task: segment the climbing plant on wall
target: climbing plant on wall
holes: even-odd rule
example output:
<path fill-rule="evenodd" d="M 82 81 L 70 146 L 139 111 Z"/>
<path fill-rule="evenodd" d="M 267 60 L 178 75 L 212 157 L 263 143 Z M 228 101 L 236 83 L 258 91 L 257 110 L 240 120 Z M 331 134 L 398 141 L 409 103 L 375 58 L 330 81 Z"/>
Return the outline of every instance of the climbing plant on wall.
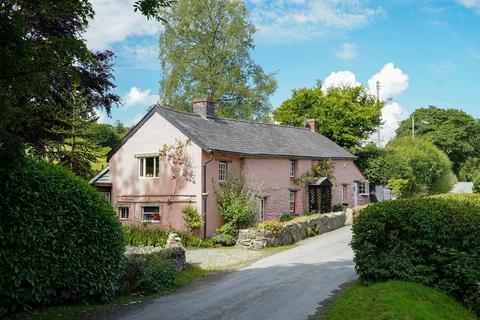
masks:
<path fill-rule="evenodd" d="M 177 138 L 173 144 L 164 144 L 159 151 L 159 159 L 170 169 L 171 175 L 171 179 L 174 183 L 173 195 L 187 183 L 195 183 L 195 175 L 192 169 L 190 157 L 187 152 L 187 148 L 191 145 L 191 140 L 189 139 L 183 141 Z"/>

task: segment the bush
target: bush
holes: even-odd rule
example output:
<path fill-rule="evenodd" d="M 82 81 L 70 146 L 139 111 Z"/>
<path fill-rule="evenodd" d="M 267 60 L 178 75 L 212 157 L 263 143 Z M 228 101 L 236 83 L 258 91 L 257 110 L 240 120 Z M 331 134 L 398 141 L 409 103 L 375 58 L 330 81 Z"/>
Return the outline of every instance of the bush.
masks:
<path fill-rule="evenodd" d="M 394 279 L 416 282 L 437 288 L 460 299 L 480 315 L 480 241 L 480 197 L 473 195 L 443 195 L 429 198 L 387 201 L 368 206 L 354 221 L 353 226 L 354 233 L 351 245 L 355 253 L 356 269 L 363 283 L 369 283 Z"/>
<path fill-rule="evenodd" d="M 337 212 L 344 211 L 346 208 L 344 204 L 340 203 L 338 204 L 336 204 L 332 206 L 332 212 Z"/>
<path fill-rule="evenodd" d="M 265 220 L 257 225 L 257 229 L 260 230 L 268 230 L 272 232 L 277 234 L 280 233 L 283 227 L 283 225 L 281 222 L 274 220 Z"/>
<path fill-rule="evenodd" d="M 477 175 L 473 181 L 473 192 L 479 194 L 480 194 L 480 174 L 478 175 Z"/>
<path fill-rule="evenodd" d="M 280 222 L 287 222 L 292 220 L 293 218 L 293 216 L 289 213 L 284 213 L 280 218 Z"/>
<path fill-rule="evenodd" d="M 146 292 L 153 293 L 162 293 L 166 292 L 170 290 L 176 286 L 176 280 L 177 270 L 173 264 L 160 255 L 156 254 L 151 254 L 147 259 L 141 276 L 138 281 L 138 288 Z"/>
<path fill-rule="evenodd" d="M 26 159 L 22 165 L 14 169 L 4 170 L 0 169 L 0 211 L 3 215 L 0 224 L 0 313 L 39 305 L 58 304 L 66 302 L 99 301 L 108 301 L 114 297 L 123 271 L 123 258 L 124 250 L 122 230 L 119 220 L 109 203 L 85 181 L 59 166 L 34 159 Z"/>
<path fill-rule="evenodd" d="M 143 225 L 128 225 L 124 227 L 124 233 L 125 245 L 134 246 L 164 246 L 168 237 L 168 232 L 159 228 L 155 226 Z"/>
<path fill-rule="evenodd" d="M 188 205 L 182 209 L 183 218 L 188 229 L 192 232 L 193 232 L 201 228 L 203 224 L 202 220 L 198 211 L 193 205 Z"/>
<path fill-rule="evenodd" d="M 210 238 L 210 241 L 214 244 L 225 246 L 231 246 L 235 245 L 237 240 L 238 236 L 235 236 L 227 234 L 220 233 L 214 236 L 215 237 Z"/>

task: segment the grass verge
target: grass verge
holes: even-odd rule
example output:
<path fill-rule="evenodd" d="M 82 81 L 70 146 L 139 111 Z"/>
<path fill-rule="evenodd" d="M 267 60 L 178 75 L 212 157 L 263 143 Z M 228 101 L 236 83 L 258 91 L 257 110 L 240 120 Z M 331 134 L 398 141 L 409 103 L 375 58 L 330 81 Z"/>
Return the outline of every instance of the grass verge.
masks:
<path fill-rule="evenodd" d="M 10 319 L 19 320 L 49 320 L 53 319 L 68 320 L 78 320 L 91 318 L 95 315 L 100 314 L 114 308 L 125 305 L 135 304 L 167 294 L 172 293 L 172 292 L 212 273 L 212 271 L 203 269 L 190 265 L 188 265 L 186 269 L 180 271 L 177 275 L 177 286 L 169 291 L 159 294 L 146 294 L 138 293 L 120 296 L 110 303 L 104 304 L 88 304 L 64 306 L 57 306 L 40 309 L 34 311 L 21 313 L 13 315 Z"/>
<path fill-rule="evenodd" d="M 463 307 L 461 303 L 443 293 L 431 288 L 421 285 L 413 283 L 398 281 L 390 281 L 383 283 L 379 283 L 366 287 L 358 284 L 344 292 L 336 301 L 333 305 L 331 309 L 322 319 L 329 320 L 342 320 L 355 319 L 353 320 L 408 319 L 437 320 L 477 319 L 473 313 Z"/>

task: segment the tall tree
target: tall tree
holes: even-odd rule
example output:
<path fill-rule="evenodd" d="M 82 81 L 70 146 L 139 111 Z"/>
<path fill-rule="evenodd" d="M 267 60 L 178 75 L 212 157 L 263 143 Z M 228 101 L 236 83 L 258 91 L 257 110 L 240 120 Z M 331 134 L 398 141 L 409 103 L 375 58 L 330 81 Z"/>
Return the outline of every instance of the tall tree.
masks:
<path fill-rule="evenodd" d="M 98 117 L 95 114 L 93 105 L 89 104 L 88 98 L 84 91 L 79 89 L 77 84 L 74 84 L 71 90 L 65 94 L 66 98 L 66 104 L 69 108 L 64 110 L 58 120 L 58 125 L 51 129 L 56 134 L 64 137 L 63 141 L 56 144 L 54 150 L 50 156 L 79 176 L 86 178 L 92 177 L 91 163 L 96 161 L 95 151 L 99 148 L 98 144 L 94 141 L 95 135 L 92 129 Z"/>
<path fill-rule="evenodd" d="M 333 88 L 324 93 L 321 88 L 321 83 L 317 83 L 316 87 L 310 88 L 304 88 L 293 91 L 292 97 L 283 102 L 280 107 L 273 111 L 273 120 L 286 125 L 297 126 L 303 126 L 305 119 L 316 119 L 319 124 L 318 131 L 341 146 L 354 153 L 362 142 L 370 136 L 381 123 L 381 112 L 382 102 L 378 103 L 375 98 L 367 93 L 363 87 L 355 87 Z"/>
<path fill-rule="evenodd" d="M 60 126 L 59 118 L 69 107 L 64 96 L 76 80 L 80 88 L 85 94 L 88 103 L 109 112 L 112 106 L 119 102 L 119 97 L 109 91 L 115 86 L 112 82 L 112 70 L 110 62 L 113 54 L 109 51 L 93 52 L 88 49 L 82 37 L 88 22 L 95 15 L 88 0 L 51 0 L 41 1 L 19 0 L 3 0 L 0 5 L 0 83 L 0 161 L 14 149 L 21 150 L 25 146 L 32 152 L 44 156 L 52 143 L 63 141 L 63 136 L 50 129 Z M 14 140 L 16 148 L 11 147 Z"/>
<path fill-rule="evenodd" d="M 421 137 L 431 142 L 440 149 L 445 152 L 452 162 L 454 171 L 458 174 L 460 168 L 467 159 L 480 156 L 480 122 L 463 111 L 455 109 L 442 109 L 431 105 L 430 107 L 417 109 L 412 115 L 414 118 L 414 123 L 415 137 Z M 396 132 L 399 137 L 412 136 L 412 118 L 402 121 Z"/>
<path fill-rule="evenodd" d="M 261 67 L 252 60 L 250 53 L 254 47 L 253 38 L 255 27 L 248 20 L 247 8 L 243 1 L 218 0 L 180 0 L 160 15 L 165 22 L 165 28 L 159 38 L 161 67 L 160 96 L 166 103 L 183 110 L 191 111 L 191 100 L 196 97 L 208 97 L 217 102 L 216 112 L 220 116 L 247 119 L 259 119 L 269 112 L 269 97 L 277 87 L 273 74 L 266 74 Z"/>

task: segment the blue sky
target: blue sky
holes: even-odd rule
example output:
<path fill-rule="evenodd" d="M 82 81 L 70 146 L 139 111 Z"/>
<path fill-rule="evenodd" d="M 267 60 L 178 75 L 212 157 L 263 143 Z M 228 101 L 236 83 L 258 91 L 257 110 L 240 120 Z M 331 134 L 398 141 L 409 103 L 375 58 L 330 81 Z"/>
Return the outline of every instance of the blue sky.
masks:
<path fill-rule="evenodd" d="M 399 121 L 407 117 L 414 109 L 432 104 L 444 107 L 460 108 L 480 119 L 480 0 L 424 1 L 299 0 L 248 0 L 247 5 L 250 11 L 250 18 L 258 30 L 255 36 L 256 49 L 251 54 L 266 72 L 276 72 L 278 89 L 271 99 L 272 107 L 277 107 L 290 96 L 292 89 L 313 86 L 317 80 L 325 81 L 326 86 L 362 84 L 373 93 L 376 80 L 380 81 L 382 98 L 388 102 L 383 111 L 384 121 L 384 143 L 392 135 Z M 157 41 L 161 28 L 159 23 L 147 20 L 139 14 L 133 12 L 132 0 L 92 0 L 97 15 L 91 24 L 85 36 L 90 47 L 94 49 L 112 49 L 116 55 L 115 64 L 116 92 L 124 99 L 124 105 L 112 111 L 111 118 L 102 117 L 105 122 L 112 123 L 117 119 L 132 125 L 145 113 L 148 105 L 157 101 L 160 73 Z"/>

